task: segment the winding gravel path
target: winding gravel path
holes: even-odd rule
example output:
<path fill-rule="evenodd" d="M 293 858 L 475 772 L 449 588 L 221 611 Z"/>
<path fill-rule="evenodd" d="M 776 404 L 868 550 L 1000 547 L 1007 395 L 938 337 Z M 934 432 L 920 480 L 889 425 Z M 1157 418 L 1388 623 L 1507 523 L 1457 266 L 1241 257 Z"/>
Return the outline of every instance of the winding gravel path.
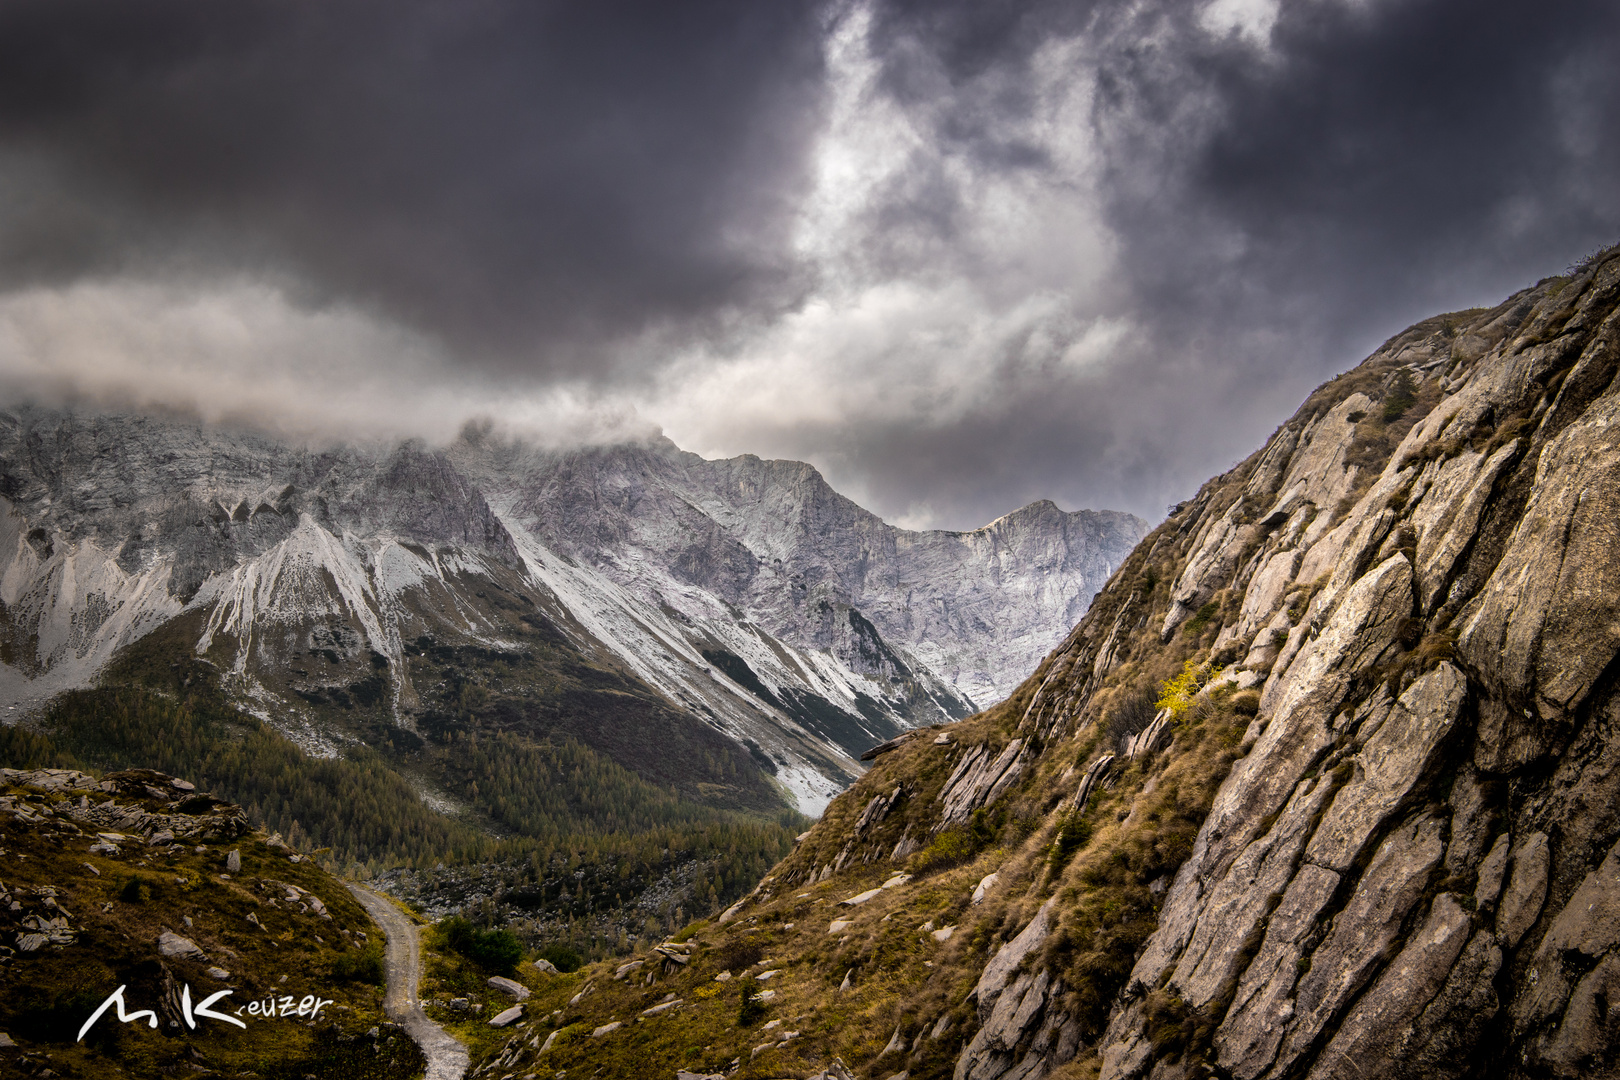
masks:
<path fill-rule="evenodd" d="M 439 1025 L 426 1017 L 417 996 L 421 965 L 418 930 L 408 917 L 389 899 L 351 882 L 347 887 L 386 933 L 386 957 L 387 985 L 384 1003 L 385 1012 L 394 1021 L 400 1024 L 421 1048 L 427 1060 L 425 1080 L 462 1080 L 470 1063 L 466 1048 Z"/>

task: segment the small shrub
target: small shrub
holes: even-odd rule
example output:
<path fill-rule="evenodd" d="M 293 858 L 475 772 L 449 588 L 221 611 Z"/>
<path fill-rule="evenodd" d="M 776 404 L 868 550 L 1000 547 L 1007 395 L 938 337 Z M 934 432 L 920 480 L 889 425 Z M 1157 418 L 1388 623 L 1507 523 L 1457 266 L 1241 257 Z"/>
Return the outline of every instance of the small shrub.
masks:
<path fill-rule="evenodd" d="M 523 950 L 521 944 L 513 932 L 505 929 L 482 931 L 477 937 L 470 958 L 480 966 L 488 970 L 502 973 L 509 972 L 523 960 Z"/>
<path fill-rule="evenodd" d="M 1306 588 L 1297 590 L 1293 593 L 1288 612 L 1290 623 L 1297 625 L 1308 609 L 1310 603 L 1325 585 L 1329 577 L 1325 573 L 1320 576 Z"/>
<path fill-rule="evenodd" d="M 1381 412 L 1381 418 L 1386 424 L 1399 418 L 1416 403 L 1416 385 L 1409 371 L 1402 370 L 1396 376 L 1384 401 Z"/>
<path fill-rule="evenodd" d="M 1145 1029 L 1156 1056 L 1174 1061 L 1185 1044 L 1184 1025 L 1192 1012 L 1181 998 L 1165 990 L 1155 990 L 1148 995 L 1144 1002 Z"/>
<path fill-rule="evenodd" d="M 1182 633 L 1185 638 L 1190 639 L 1196 638 L 1217 614 L 1221 605 L 1216 601 L 1211 600 L 1200 608 L 1182 627 Z"/>
<path fill-rule="evenodd" d="M 924 848 L 910 857 L 907 870 L 914 874 L 948 868 L 965 862 L 976 854 L 976 848 L 969 830 L 963 826 L 953 826 L 942 831 Z"/>
<path fill-rule="evenodd" d="M 1483 451 L 1487 457 L 1493 454 L 1509 442 L 1525 433 L 1530 426 L 1530 420 L 1525 417 L 1516 417 L 1504 421 L 1499 424 L 1487 443 Z"/>
<path fill-rule="evenodd" d="M 461 916 L 451 916 L 440 921 L 436 928 L 439 941 L 442 946 L 463 955 L 470 951 L 471 945 L 477 931 L 469 920 Z"/>
<path fill-rule="evenodd" d="M 505 973 L 513 969 L 522 960 L 522 947 L 515 935 L 506 929 L 478 930 L 464 917 L 452 916 L 441 921 L 438 925 L 439 940 L 443 946 L 466 957 L 481 967 L 497 973 Z"/>
<path fill-rule="evenodd" d="M 133 877 L 124 884 L 119 893 L 119 899 L 126 903 L 137 904 L 143 904 L 152 899 L 156 893 L 153 886 L 148 882 L 138 877 Z"/>
<path fill-rule="evenodd" d="M 1251 689 L 1235 693 L 1230 700 L 1232 710 L 1239 715 L 1252 717 L 1258 714 L 1261 696 L 1258 691 Z"/>
<path fill-rule="evenodd" d="M 582 957 L 576 950 L 560 944 L 554 943 L 543 947 L 537 955 L 537 959 L 543 959 L 550 963 L 561 973 L 571 973 L 578 970 L 585 963 Z"/>
<path fill-rule="evenodd" d="M 1409 681 L 1453 659 L 1459 632 L 1458 627 L 1432 632 L 1422 637 L 1411 649 L 1388 667 L 1386 683 L 1391 693 L 1397 696 Z"/>
<path fill-rule="evenodd" d="M 360 948 L 353 948 L 339 954 L 332 964 L 331 973 L 334 980 L 341 983 L 361 983 L 371 985 L 383 985 L 385 981 L 384 949 L 381 942 L 369 942 Z"/>
<path fill-rule="evenodd" d="M 752 979 L 741 980 L 740 989 L 740 1001 L 738 1015 L 738 1026 L 747 1027 L 761 1019 L 765 1012 L 765 1007 L 758 999 L 758 991 Z"/>
<path fill-rule="evenodd" d="M 1124 742 L 1144 730 L 1155 718 L 1157 709 L 1151 696 L 1145 692 L 1138 692 L 1128 696 L 1106 715 L 1103 724 L 1105 736 L 1116 745 L 1123 746 Z"/>
<path fill-rule="evenodd" d="M 1056 835 L 1050 849 L 1049 862 L 1054 873 L 1060 872 L 1077 851 L 1084 847 L 1090 840 L 1092 833 L 1091 825 L 1083 819 L 1085 807 L 1080 807 L 1065 814 L 1059 821 Z"/>
<path fill-rule="evenodd" d="M 714 953 L 714 959 L 719 969 L 735 972 L 741 972 L 761 960 L 764 955 L 762 946 L 757 943 L 739 938 L 728 942 Z"/>
<path fill-rule="evenodd" d="M 1424 443 L 1403 458 L 1399 467 L 1404 468 L 1415 465 L 1421 467 L 1431 461 L 1442 460 L 1457 456 L 1467 447 L 1465 441 L 1458 438 L 1449 438 Z"/>
<path fill-rule="evenodd" d="M 1178 718 L 1188 709 L 1198 691 L 1212 677 L 1213 671 L 1209 663 L 1199 664 L 1189 658 L 1184 665 L 1181 673 L 1162 683 L 1160 696 L 1155 703 L 1157 709 L 1170 709 L 1172 716 Z"/>
<path fill-rule="evenodd" d="M 946 869 L 967 862 L 995 840 L 1006 823 L 1005 810 L 992 817 L 985 808 L 975 810 L 968 824 L 952 826 L 941 831 L 930 844 L 912 856 L 907 863 L 907 871 L 916 874 Z M 1034 830 L 1036 822 L 1020 820 L 1014 823 L 1014 831 L 1027 835 Z"/>
<path fill-rule="evenodd" d="M 677 943 L 683 943 L 689 939 L 700 930 L 708 926 L 708 920 L 699 920 L 688 925 L 675 933 L 671 940 Z"/>
<path fill-rule="evenodd" d="M 589 1036 L 593 1029 L 590 1024 L 582 1022 L 574 1022 L 557 1031 L 555 1045 L 561 1047 L 577 1042 Z"/>

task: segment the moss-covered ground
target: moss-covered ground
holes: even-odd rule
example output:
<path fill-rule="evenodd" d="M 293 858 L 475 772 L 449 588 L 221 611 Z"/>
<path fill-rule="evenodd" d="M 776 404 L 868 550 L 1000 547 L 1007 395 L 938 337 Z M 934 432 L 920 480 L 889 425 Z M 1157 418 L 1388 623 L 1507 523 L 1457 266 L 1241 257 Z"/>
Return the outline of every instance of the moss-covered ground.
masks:
<path fill-rule="evenodd" d="M 10 901 L 0 904 L 0 1027 L 17 1045 L 0 1050 L 0 1075 L 86 1077 L 235 1076 L 403 1079 L 420 1073 L 421 1055 L 403 1032 L 386 1023 L 382 1010 L 381 933 L 341 884 L 306 857 L 293 862 L 287 849 L 268 845 L 261 833 L 215 842 L 149 845 L 136 835 L 113 841 L 118 853 L 89 851 L 101 837 L 68 819 L 64 809 L 84 797 L 99 803 L 110 797 L 10 787 L 0 790 L 26 809 L 23 815 L 0 812 L 0 884 Z M 159 1024 L 119 1023 L 115 1005 L 78 1039 L 84 1021 L 121 985 L 128 1011 L 154 1010 Z M 187 987 L 193 1007 L 220 990 L 232 991 L 211 1008 L 240 1018 L 246 1028 L 194 1015 L 195 1029 L 186 1026 L 182 1000 Z M 46 919 L 64 919 L 72 940 L 25 949 L 25 934 Z M 162 956 L 157 941 L 166 930 L 194 942 L 201 957 Z M 309 997 L 331 1001 L 314 1016 L 296 1014 Z M 162 812 L 160 803 L 118 795 L 117 802 Z M 255 1015 L 247 1006 L 274 999 L 276 1016 Z M 240 870 L 225 872 L 230 851 L 239 851 Z M 290 999 L 293 1016 L 279 1015 Z"/>

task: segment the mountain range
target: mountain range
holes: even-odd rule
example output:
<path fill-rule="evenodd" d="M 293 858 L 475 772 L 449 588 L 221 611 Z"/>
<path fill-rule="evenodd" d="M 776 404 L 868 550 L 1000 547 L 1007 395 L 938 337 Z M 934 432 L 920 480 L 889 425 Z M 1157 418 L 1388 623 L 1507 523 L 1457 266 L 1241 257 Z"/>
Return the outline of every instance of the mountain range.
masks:
<path fill-rule="evenodd" d="M 231 700 L 319 759 L 355 746 L 447 741 L 481 727 L 579 739 L 636 773 L 717 805 L 788 806 L 813 815 L 860 773 L 859 753 L 916 725 L 959 719 L 1002 697 L 1053 647 L 1147 527 L 1133 516 L 1032 504 L 971 533 L 898 530 L 836 493 L 811 465 L 750 457 L 708 461 L 659 438 L 640 444 L 560 451 L 497 438 L 473 425 L 455 445 L 309 446 L 171 417 L 20 408 L 0 416 L 0 695 L 13 716 L 96 679 L 133 642 L 160 640 L 211 665 Z M 465 799 L 418 770 L 412 779 L 432 805 L 453 809 Z"/>

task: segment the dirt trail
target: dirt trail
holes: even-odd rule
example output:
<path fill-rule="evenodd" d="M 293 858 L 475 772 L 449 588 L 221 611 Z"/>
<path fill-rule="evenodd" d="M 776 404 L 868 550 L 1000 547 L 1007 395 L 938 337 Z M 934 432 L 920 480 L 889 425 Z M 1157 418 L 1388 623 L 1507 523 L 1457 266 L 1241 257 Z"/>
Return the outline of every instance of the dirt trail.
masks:
<path fill-rule="evenodd" d="M 421 1048 L 427 1060 L 425 1080 L 462 1080 L 469 1064 L 468 1052 L 462 1044 L 436 1023 L 427 1018 L 417 997 L 421 966 L 418 930 L 409 918 L 390 900 L 351 882 L 348 887 L 387 936 L 386 955 L 387 985 L 384 1003 L 385 1012 L 394 1021 L 400 1024 Z"/>

